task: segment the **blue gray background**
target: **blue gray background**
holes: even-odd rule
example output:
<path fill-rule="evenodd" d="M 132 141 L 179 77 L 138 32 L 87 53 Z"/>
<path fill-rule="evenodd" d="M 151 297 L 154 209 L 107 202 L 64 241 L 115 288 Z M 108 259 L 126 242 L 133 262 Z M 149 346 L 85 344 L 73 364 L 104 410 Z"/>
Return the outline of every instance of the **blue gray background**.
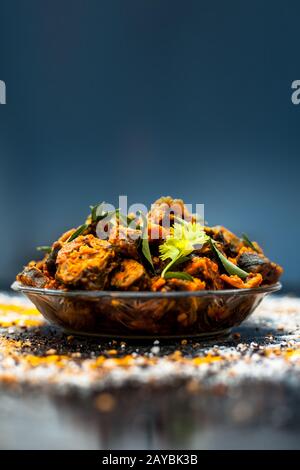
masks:
<path fill-rule="evenodd" d="M 130 202 L 149 203 L 158 196 L 169 194 L 186 199 L 189 203 L 205 203 L 206 218 L 210 224 L 221 223 L 239 233 L 245 231 L 265 247 L 266 253 L 285 267 L 285 285 L 291 290 L 298 289 L 300 224 L 298 215 L 299 191 L 300 106 L 291 104 L 291 82 L 300 78 L 299 43 L 300 1 L 229 1 L 93 0 L 0 0 L 0 78 L 7 84 L 7 104 L 0 106 L 0 212 L 1 221 L 0 288 L 7 287 L 16 273 L 27 260 L 36 256 L 34 246 L 49 243 L 67 228 L 81 223 L 87 213 L 89 204 L 103 200 L 116 203 L 118 194 L 127 194 Z"/>

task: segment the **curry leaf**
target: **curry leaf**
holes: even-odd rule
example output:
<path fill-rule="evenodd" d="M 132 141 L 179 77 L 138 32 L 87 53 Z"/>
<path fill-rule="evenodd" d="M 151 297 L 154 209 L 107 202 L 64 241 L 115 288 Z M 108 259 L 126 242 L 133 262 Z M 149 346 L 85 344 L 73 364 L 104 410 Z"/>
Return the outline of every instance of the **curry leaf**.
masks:
<path fill-rule="evenodd" d="M 103 215 L 102 214 L 102 213 L 104 206 L 105 203 L 104 202 L 100 202 L 102 203 L 97 204 L 94 206 L 90 206 L 91 210 L 91 216 L 92 222 L 96 222 L 98 217 Z"/>
<path fill-rule="evenodd" d="M 35 248 L 39 251 L 42 251 L 48 253 L 50 253 L 52 251 L 52 247 L 50 246 L 39 246 Z"/>
<path fill-rule="evenodd" d="M 242 279 L 245 279 L 250 274 L 240 268 L 230 261 L 217 249 L 215 241 L 211 240 L 211 245 L 213 249 L 219 258 L 223 266 L 229 275 L 236 275 Z"/>
<path fill-rule="evenodd" d="M 140 211 L 139 214 L 143 222 L 142 231 L 142 252 L 144 256 L 149 263 L 152 268 L 153 272 L 154 271 L 154 267 L 150 250 L 148 238 L 148 226 L 147 219 L 143 212 Z"/>
<path fill-rule="evenodd" d="M 88 226 L 87 224 L 83 224 L 75 230 L 75 232 L 71 235 L 67 241 L 68 242 L 70 242 L 77 238 L 80 235 L 86 230 Z"/>
<path fill-rule="evenodd" d="M 248 234 L 243 233 L 242 235 L 242 239 L 246 245 L 247 246 L 254 250 L 254 251 L 258 252 L 257 248 L 255 247 L 253 243 L 249 238 L 247 235 Z"/>
<path fill-rule="evenodd" d="M 134 218 L 125 215 L 119 210 L 121 209 L 117 209 L 116 211 L 116 215 L 119 220 L 119 224 L 120 222 L 123 226 L 127 227 L 133 222 Z"/>
<path fill-rule="evenodd" d="M 169 271 L 165 273 L 164 278 L 166 279 L 170 279 L 174 278 L 183 280 L 192 281 L 193 281 L 193 277 L 189 274 L 184 272 L 173 272 Z"/>

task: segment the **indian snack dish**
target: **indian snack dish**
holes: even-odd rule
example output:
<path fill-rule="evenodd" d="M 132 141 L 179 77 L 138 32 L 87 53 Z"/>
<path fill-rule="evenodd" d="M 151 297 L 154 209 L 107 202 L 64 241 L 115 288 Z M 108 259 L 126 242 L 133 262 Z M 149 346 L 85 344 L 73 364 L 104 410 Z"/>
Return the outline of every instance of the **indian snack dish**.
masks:
<path fill-rule="evenodd" d="M 92 207 L 91 212 L 84 224 L 75 229 L 68 230 L 49 247 L 41 247 L 46 253 L 42 260 L 30 262 L 18 276 L 13 288 L 23 291 L 49 320 L 69 330 L 93 334 L 128 336 L 132 335 L 143 336 L 214 335 L 225 331 L 244 320 L 267 293 L 278 289 L 282 268 L 266 257 L 261 247 L 245 235 L 239 237 L 222 226 L 209 227 L 198 222 L 196 215 L 190 213 L 182 200 L 163 196 L 153 204 L 148 214 L 139 213 L 126 216 L 117 210 L 110 214 L 103 210 L 103 203 Z"/>

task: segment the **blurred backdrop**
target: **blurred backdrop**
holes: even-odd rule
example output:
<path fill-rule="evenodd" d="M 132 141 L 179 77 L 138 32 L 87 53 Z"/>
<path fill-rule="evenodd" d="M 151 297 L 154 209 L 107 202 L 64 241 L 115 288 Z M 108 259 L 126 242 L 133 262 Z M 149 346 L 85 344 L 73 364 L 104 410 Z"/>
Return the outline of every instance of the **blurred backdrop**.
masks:
<path fill-rule="evenodd" d="M 266 247 L 266 253 L 285 267 L 284 280 L 288 290 L 298 289 L 300 220 L 298 215 L 299 191 L 300 107 L 291 103 L 291 82 L 300 78 L 300 65 L 298 48 L 300 1 L 222 0 L 208 1 L 114 0 L 0 0 L 0 77 L 7 85 L 7 104 L 0 106 L 0 213 L 1 220 L 0 288 L 7 288 L 22 265 L 37 255 L 35 245 L 48 244 L 67 228 L 80 224 L 87 213 L 89 204 L 105 200 L 116 204 L 118 194 L 127 194 L 130 202 L 149 203 L 162 194 L 185 198 L 190 203 L 204 203 L 208 224 L 224 224 L 238 233 L 244 231 Z"/>

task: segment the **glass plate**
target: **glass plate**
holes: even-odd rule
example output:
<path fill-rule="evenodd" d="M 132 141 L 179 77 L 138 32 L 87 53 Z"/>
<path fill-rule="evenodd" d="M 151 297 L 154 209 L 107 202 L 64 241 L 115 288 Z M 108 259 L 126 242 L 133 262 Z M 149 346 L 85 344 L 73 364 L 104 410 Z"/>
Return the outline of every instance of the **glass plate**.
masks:
<path fill-rule="evenodd" d="M 54 290 L 28 287 L 14 281 L 12 288 L 25 294 L 49 322 L 71 333 L 123 338 L 156 338 L 193 337 L 197 336 L 205 338 L 228 334 L 233 326 L 237 326 L 249 316 L 261 302 L 265 295 L 278 291 L 281 287 L 280 283 L 269 286 L 247 289 L 234 289 L 211 291 L 206 290 L 196 291 L 154 292 L 89 291 L 78 290 L 70 291 Z"/>

